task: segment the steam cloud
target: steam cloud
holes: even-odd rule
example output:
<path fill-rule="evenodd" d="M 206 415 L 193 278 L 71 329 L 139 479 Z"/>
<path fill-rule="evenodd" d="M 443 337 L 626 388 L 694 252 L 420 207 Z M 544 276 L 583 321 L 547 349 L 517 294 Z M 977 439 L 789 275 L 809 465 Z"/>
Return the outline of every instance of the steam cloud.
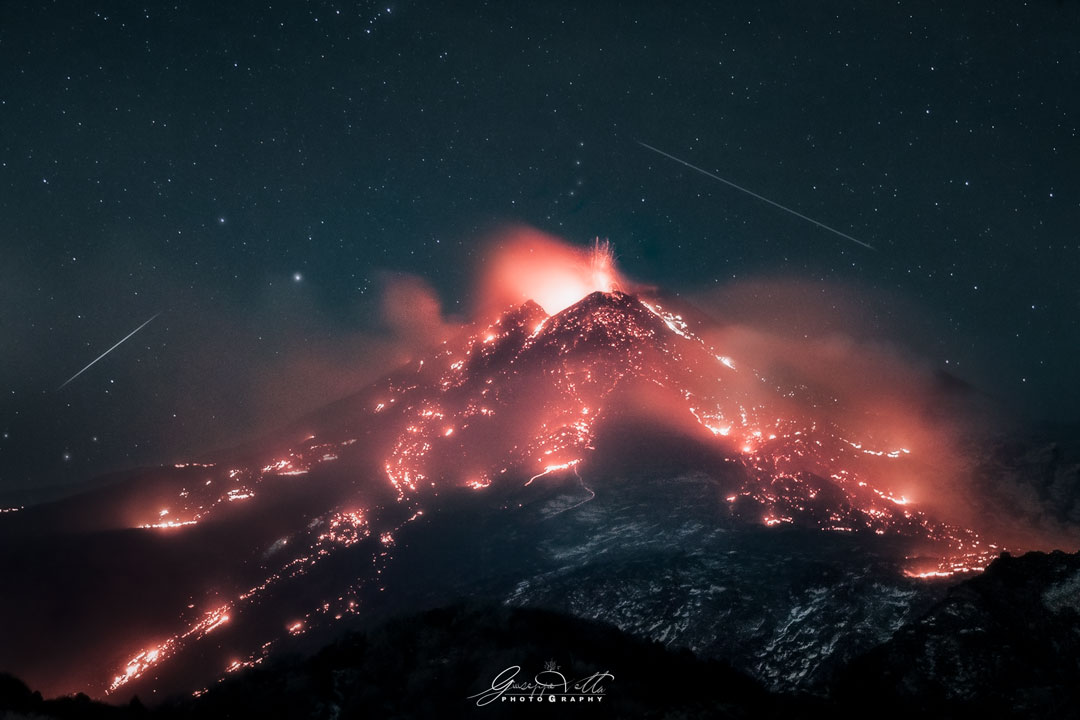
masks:
<path fill-rule="evenodd" d="M 718 322 L 703 334 L 706 341 L 750 366 L 768 380 L 762 387 L 788 389 L 781 401 L 784 412 L 807 421 L 828 421 L 881 445 L 908 448 L 914 461 L 896 472 L 880 467 L 874 481 L 907 497 L 939 519 L 977 530 L 997 542 L 1027 549 L 1048 549 L 1075 545 L 1080 537 L 1076 525 L 1062 520 L 1045 495 L 1030 487 L 1030 479 L 1002 471 L 993 464 L 994 449 L 1008 429 L 1008 422 L 990 398 L 962 379 L 945 371 L 919 351 L 931 351 L 925 341 L 948 332 L 918 308 L 898 296 L 852 285 L 785 278 L 753 278 L 695 297 L 694 302 Z"/>
<path fill-rule="evenodd" d="M 539 304 L 549 315 L 557 313 L 594 291 L 631 290 L 629 281 L 616 271 L 610 247 L 598 241 L 591 250 L 573 246 L 558 238 L 527 227 L 515 226 L 503 230 L 489 240 L 490 251 L 485 264 L 481 269 L 477 304 L 478 318 L 487 318 L 530 300 Z"/>

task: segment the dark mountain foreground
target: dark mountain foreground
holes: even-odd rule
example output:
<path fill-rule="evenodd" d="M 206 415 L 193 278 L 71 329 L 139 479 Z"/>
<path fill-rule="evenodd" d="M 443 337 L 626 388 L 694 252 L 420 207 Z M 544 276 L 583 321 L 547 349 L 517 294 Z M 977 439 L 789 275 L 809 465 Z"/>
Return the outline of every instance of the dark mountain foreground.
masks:
<path fill-rule="evenodd" d="M 368 633 L 352 633 L 309 658 L 290 658 L 231 677 L 196 698 L 181 698 L 147 710 L 137 699 L 128 706 L 114 708 L 81 696 L 44 701 L 11 676 L 0 678 L 0 706 L 9 710 L 5 718 L 245 718 L 383 718 L 565 716 L 624 718 L 648 716 L 741 718 L 790 716 L 791 701 L 769 694 L 760 684 L 722 662 L 702 660 L 686 650 L 672 650 L 599 623 L 537 609 L 458 605 L 392 620 Z M 571 700 L 562 684 L 535 695 L 536 700 L 493 698 L 482 706 L 484 691 L 492 691 L 500 674 L 515 665 L 522 669 L 514 681 L 579 681 L 601 674 L 591 686 Z"/>
<path fill-rule="evenodd" d="M 888 641 L 847 666 L 834 680 L 832 696 L 844 700 L 883 698 L 901 715 L 930 710 L 937 717 L 1012 717 L 1053 718 L 1080 717 L 1080 555 L 1057 551 L 1012 557 L 1006 554 L 991 564 L 984 573 L 951 588 L 946 597 L 921 618 L 904 626 Z"/>
<path fill-rule="evenodd" d="M 197 697 L 183 697 L 147 709 L 137 700 L 122 708 L 96 703 L 83 696 L 44 700 L 12 676 L 0 676 L 0 712 L 4 718 L 205 718 L 278 717 L 301 718 L 526 717 L 579 715 L 587 717 L 801 717 L 1068 718 L 1080 715 L 1080 554 L 1053 553 L 998 558 L 983 574 L 956 585 L 921 618 L 902 627 L 893 638 L 840 668 L 821 696 L 776 694 L 722 662 L 703 660 L 688 651 L 664 647 L 602 624 L 544 610 L 480 605 L 458 605 L 391 620 L 370 632 L 349 634 L 309 658 L 290 657 L 231 676 Z M 511 688 L 498 692 L 513 665 L 521 668 L 511 682 L 544 682 L 553 688 Z M 512 692 L 543 696 L 543 700 L 510 699 Z"/>

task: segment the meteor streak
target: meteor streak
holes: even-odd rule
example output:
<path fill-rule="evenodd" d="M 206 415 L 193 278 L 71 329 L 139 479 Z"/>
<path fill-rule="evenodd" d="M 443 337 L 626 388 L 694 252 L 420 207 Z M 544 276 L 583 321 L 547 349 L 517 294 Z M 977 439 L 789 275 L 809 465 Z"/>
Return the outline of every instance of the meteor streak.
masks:
<path fill-rule="evenodd" d="M 872 250 L 876 248 L 847 234 L 835 229 L 783 205 L 701 168 L 659 149 L 638 140 L 639 145 L 689 168 L 706 176 L 721 182 L 729 186 L 786 212 L 832 233 Z"/>
<path fill-rule="evenodd" d="M 62 389 L 107 355 L 126 341 L 159 316 L 162 313 L 157 313 L 119 341 L 71 377 L 57 388 L 56 392 Z"/>

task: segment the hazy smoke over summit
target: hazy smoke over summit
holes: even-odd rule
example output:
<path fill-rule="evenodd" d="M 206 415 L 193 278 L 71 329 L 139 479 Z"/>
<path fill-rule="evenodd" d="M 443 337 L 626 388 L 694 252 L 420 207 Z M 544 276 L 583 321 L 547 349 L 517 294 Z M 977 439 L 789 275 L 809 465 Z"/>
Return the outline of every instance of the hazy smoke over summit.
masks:
<path fill-rule="evenodd" d="M 477 292 L 477 320 L 484 320 L 529 300 L 536 302 L 549 314 L 555 314 L 595 291 L 606 292 L 617 289 L 633 292 L 630 282 L 617 271 L 610 245 L 597 239 L 591 248 L 576 247 L 556 237 L 528 227 L 514 226 L 496 233 L 486 241 L 487 250 L 481 262 Z"/>

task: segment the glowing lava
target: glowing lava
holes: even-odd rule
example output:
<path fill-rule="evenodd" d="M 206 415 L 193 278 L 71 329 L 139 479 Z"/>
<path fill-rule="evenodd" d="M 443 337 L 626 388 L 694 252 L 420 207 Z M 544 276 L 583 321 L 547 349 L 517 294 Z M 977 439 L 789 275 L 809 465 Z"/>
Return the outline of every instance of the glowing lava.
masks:
<path fill-rule="evenodd" d="M 933 520 L 913 507 L 913 501 L 878 480 L 895 474 L 892 463 L 904 469 L 913 451 L 902 447 L 875 448 L 869 440 L 855 440 L 828 421 L 803 422 L 785 411 L 788 390 L 780 386 L 760 390 L 765 379 L 703 342 L 681 315 L 618 291 L 596 293 L 552 316 L 527 303 L 489 327 L 478 328 L 462 348 L 447 347 L 406 382 L 392 383 L 375 411 L 394 406 L 400 414 L 400 431 L 384 464 L 388 478 L 402 501 L 449 482 L 481 491 L 511 468 L 529 473 L 525 485 L 558 472 L 586 470 L 597 427 L 616 398 L 634 397 L 642 386 L 654 388 L 648 398 L 639 400 L 655 417 L 688 418 L 713 436 L 726 461 L 742 467 L 742 484 L 728 500 L 743 498 L 758 508 L 758 520 L 768 526 L 797 525 L 833 532 L 899 535 L 930 547 L 937 560 L 912 558 L 911 576 L 961 572 L 986 565 L 1001 549 L 986 545 L 975 532 Z M 466 478 L 454 475 L 454 466 L 480 467 Z"/>
<path fill-rule="evenodd" d="M 365 552 L 369 572 L 327 600 L 276 619 L 273 634 L 251 651 L 222 657 L 220 676 L 260 663 L 278 643 L 360 611 L 361 587 L 383 590 L 382 572 L 407 537 L 401 530 L 439 502 L 439 493 L 457 487 L 483 493 L 496 484 L 541 485 L 539 479 L 575 475 L 588 496 L 579 505 L 592 500 L 596 492 L 585 484 L 599 429 L 621 408 L 629 407 L 714 447 L 713 466 L 702 468 L 725 482 L 723 506 L 731 515 L 772 528 L 799 527 L 831 532 L 903 538 L 913 547 L 904 572 L 913 577 L 931 578 L 980 569 L 1001 551 L 971 530 L 936 521 L 919 510 L 911 492 L 903 493 L 883 479 L 900 475 L 915 461 L 917 450 L 858 437 L 828 421 L 789 412 L 791 389 L 765 380 L 727 349 L 708 346 L 684 317 L 658 304 L 621 292 L 608 247 L 598 244 L 590 254 L 551 245 L 541 236 L 508 249 L 493 266 L 499 291 L 491 302 L 529 298 L 491 324 L 474 327 L 462 342 L 449 343 L 369 390 L 350 427 L 306 437 L 286 451 L 230 466 L 186 465 L 175 470 L 184 480 L 180 494 L 159 504 L 137 525 L 154 530 L 189 528 L 218 513 L 240 512 L 259 503 L 268 484 L 322 483 L 321 466 L 365 462 L 392 500 L 363 507 L 348 499 L 281 535 L 262 554 L 263 579 L 227 597 L 229 601 L 133 654 L 106 685 L 111 693 L 146 675 L 148 669 L 181 654 L 187 646 L 226 625 L 260 603 L 270 589 L 318 570 L 339 553 Z"/>

